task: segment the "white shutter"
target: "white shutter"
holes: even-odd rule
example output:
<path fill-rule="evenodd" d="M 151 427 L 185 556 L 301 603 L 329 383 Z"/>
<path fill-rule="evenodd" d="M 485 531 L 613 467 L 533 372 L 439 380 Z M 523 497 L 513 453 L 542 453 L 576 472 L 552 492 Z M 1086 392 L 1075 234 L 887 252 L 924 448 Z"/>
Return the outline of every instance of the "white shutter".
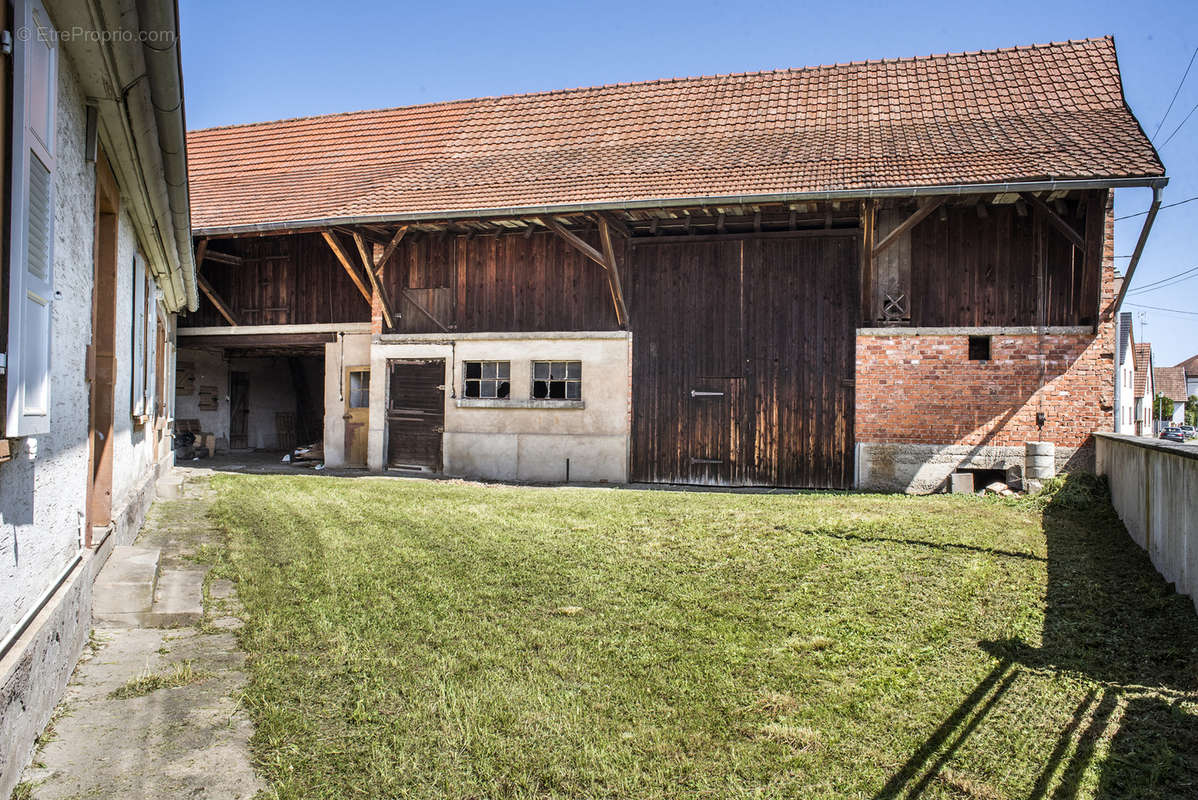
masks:
<path fill-rule="evenodd" d="M 147 413 L 146 407 L 146 267 L 144 259 L 139 252 L 134 258 L 132 323 L 132 387 L 131 412 L 134 417 L 139 417 Z"/>
<path fill-rule="evenodd" d="M 53 241 L 57 51 L 53 30 L 43 6 L 35 0 L 15 0 L 14 21 L 19 35 L 14 37 L 13 66 L 13 141 L 10 230 L 10 277 L 6 423 L 4 435 L 11 437 L 47 433 L 50 427 L 51 305 L 53 294 Z"/>

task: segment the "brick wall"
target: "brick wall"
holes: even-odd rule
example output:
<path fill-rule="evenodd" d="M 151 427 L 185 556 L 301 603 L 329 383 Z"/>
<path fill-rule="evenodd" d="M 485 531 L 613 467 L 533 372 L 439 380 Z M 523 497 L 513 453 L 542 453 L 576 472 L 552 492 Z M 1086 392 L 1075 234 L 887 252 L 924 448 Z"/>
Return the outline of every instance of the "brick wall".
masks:
<path fill-rule="evenodd" d="M 1100 324 L 1096 333 L 1060 333 L 992 336 L 990 361 L 968 360 L 968 335 L 857 335 L 855 434 L 858 442 L 914 444 L 1022 446 L 1028 440 L 1052 441 L 1062 448 L 1089 445 L 1092 432 L 1111 430 L 1113 422 L 1115 320 L 1112 314 Z M 1113 212 L 1108 204 L 1100 306 L 1106 312 L 1114 298 L 1113 244 Z M 1041 433 L 1035 425 L 1037 411 L 1044 411 L 1048 417 Z"/>

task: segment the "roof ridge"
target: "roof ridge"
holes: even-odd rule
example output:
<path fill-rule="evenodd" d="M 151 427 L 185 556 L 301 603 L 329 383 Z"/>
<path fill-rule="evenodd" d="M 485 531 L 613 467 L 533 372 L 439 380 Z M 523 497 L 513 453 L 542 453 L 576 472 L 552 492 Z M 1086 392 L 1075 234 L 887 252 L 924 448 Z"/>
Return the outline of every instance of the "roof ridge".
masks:
<path fill-rule="evenodd" d="M 652 79 L 639 81 L 631 81 L 500 95 L 489 95 L 396 106 L 327 113 L 208 127 L 187 131 L 188 135 L 316 120 L 327 120 L 413 109 L 450 106 L 492 101 L 578 93 L 635 86 L 649 86 L 732 78 L 738 78 L 785 74 L 886 64 L 909 63 L 1028 51 L 1039 49 L 1058 48 L 1101 42 L 1113 43 L 1113 35 L 1102 36 L 977 50 L 892 58 L 870 59 L 798 67 Z"/>

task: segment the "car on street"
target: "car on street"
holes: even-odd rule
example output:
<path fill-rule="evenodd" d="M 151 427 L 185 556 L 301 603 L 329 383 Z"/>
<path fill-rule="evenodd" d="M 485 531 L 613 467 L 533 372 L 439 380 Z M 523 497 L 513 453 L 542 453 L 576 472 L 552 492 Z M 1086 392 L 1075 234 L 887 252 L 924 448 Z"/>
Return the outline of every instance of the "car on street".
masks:
<path fill-rule="evenodd" d="M 1159 436 L 1160 439 L 1181 443 L 1185 443 L 1186 438 L 1185 434 L 1179 427 L 1170 427 L 1163 430 Z"/>

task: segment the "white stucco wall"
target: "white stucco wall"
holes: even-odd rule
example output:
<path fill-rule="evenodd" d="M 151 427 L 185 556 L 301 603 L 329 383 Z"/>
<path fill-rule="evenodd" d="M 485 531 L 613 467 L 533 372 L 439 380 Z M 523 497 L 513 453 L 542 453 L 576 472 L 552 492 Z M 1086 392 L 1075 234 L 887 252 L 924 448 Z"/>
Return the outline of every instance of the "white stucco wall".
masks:
<path fill-rule="evenodd" d="M 344 370 L 349 367 L 369 367 L 371 363 L 371 334 L 346 334 L 339 342 L 325 344 L 324 409 L 324 456 L 326 465 L 333 467 L 345 465 L 345 422 L 343 418 L 345 406 Z M 372 389 L 375 375 L 384 375 L 372 371 Z"/>
<path fill-rule="evenodd" d="M 1134 432 L 1135 420 L 1134 371 L 1132 360 L 1132 351 L 1129 346 L 1122 354 L 1122 362 L 1116 367 L 1116 382 L 1118 389 L 1117 394 L 1119 399 L 1116 413 L 1114 431 L 1119 432 Z"/>
<path fill-rule="evenodd" d="M 398 358 L 446 358 L 446 391 L 443 469 L 450 475 L 484 479 L 553 482 L 567 480 L 567 459 L 570 481 L 593 482 L 626 482 L 631 407 L 630 336 L 624 333 L 566 334 L 525 334 L 461 335 L 449 343 L 430 341 L 375 341 L 370 352 L 372 373 L 369 467 L 381 471 L 386 461 L 385 411 L 387 403 L 386 361 Z M 530 368 L 533 360 L 576 360 L 582 362 L 582 407 L 566 407 L 532 402 Z M 462 399 L 463 362 L 472 360 L 498 360 L 511 362 L 511 395 L 506 402 L 481 403 Z"/>
<path fill-rule="evenodd" d="M 95 190 L 94 165 L 83 162 L 84 103 L 68 60 L 62 57 L 59 69 L 59 104 L 56 123 L 57 168 L 55 173 L 54 286 L 51 344 L 51 430 L 47 435 L 14 441 L 14 459 L 0 465 L 0 632 L 6 632 L 28 610 L 79 550 L 86 491 L 89 393 L 85 377 L 86 350 L 91 335 L 93 216 Z"/>
<path fill-rule="evenodd" d="M 187 348 L 177 350 L 176 363 L 194 365 L 194 388 L 189 395 L 175 393 L 175 409 L 174 416 L 176 420 L 199 420 L 202 431 L 215 434 L 217 450 L 228 450 L 229 409 L 228 404 L 228 379 L 229 365 L 222 351 L 199 350 Z M 216 386 L 217 408 L 213 410 L 200 409 L 200 386 Z M 176 373 L 177 382 L 182 372 L 177 366 Z"/>

